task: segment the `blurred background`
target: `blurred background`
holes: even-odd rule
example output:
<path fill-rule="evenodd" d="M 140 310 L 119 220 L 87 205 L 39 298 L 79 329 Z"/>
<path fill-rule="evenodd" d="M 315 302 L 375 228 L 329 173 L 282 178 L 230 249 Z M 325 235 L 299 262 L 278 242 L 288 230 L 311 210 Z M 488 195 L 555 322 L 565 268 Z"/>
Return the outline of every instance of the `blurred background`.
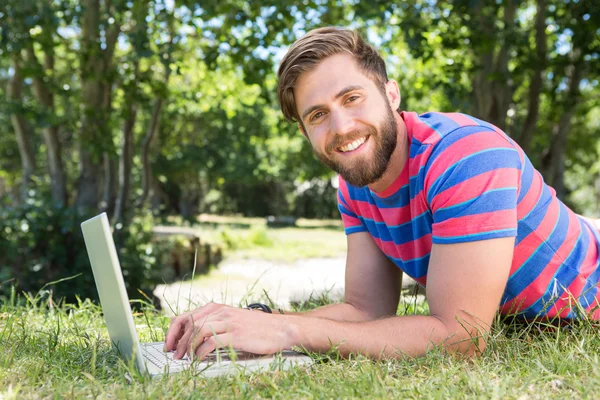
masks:
<path fill-rule="evenodd" d="M 0 0 L 0 296 L 22 291 L 52 290 L 57 297 L 97 297 L 79 225 L 83 220 L 105 210 L 110 217 L 130 296 L 150 295 L 158 284 L 189 277 L 195 262 L 200 276 L 227 257 L 289 262 L 303 258 L 340 256 L 345 244 L 336 206 L 336 178 L 315 160 L 309 145 L 295 127 L 283 119 L 276 100 L 276 69 L 289 44 L 315 26 L 336 25 L 358 29 L 384 55 L 391 78 L 399 81 L 404 111 L 462 111 L 493 123 L 516 139 L 564 202 L 582 215 L 600 215 L 600 6 L 596 0 L 506 0 L 312 1 L 165 0 L 145 1 L 100 0 Z"/>

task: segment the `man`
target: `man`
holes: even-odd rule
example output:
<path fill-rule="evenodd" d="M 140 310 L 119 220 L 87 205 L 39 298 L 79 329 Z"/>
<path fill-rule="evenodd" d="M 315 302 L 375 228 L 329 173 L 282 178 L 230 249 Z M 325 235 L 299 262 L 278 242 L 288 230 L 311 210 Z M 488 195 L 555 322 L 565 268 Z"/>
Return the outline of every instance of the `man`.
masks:
<path fill-rule="evenodd" d="M 336 28 L 320 28 L 309 33 L 294 43 L 280 65 L 278 94 L 284 116 L 298 123 L 301 131 L 310 142 L 318 158 L 341 175 L 338 201 L 348 240 L 345 301 L 300 314 L 267 314 L 212 303 L 173 319 L 166 338 L 166 350 L 175 350 L 176 359 L 188 354 L 200 357 L 222 345 L 263 355 L 299 345 L 313 351 L 328 351 L 334 344 L 342 354 L 360 353 L 374 358 L 420 356 L 435 346 L 470 355 L 480 353 L 485 347 L 485 337 L 497 311 L 527 319 L 573 319 L 587 313 L 599 319 L 600 238 L 598 222 L 579 217 L 558 200 L 516 143 L 493 125 L 462 114 L 429 113 L 422 115 L 399 111 L 401 96 L 396 82 L 387 78 L 385 65 L 379 54 L 353 31 Z M 426 286 L 430 316 L 396 316 L 402 270 Z"/>

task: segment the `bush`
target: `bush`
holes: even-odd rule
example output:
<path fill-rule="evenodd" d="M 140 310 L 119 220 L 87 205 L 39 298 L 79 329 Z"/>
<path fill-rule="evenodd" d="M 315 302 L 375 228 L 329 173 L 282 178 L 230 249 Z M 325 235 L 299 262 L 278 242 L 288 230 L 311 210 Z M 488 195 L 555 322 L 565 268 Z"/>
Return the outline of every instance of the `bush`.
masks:
<path fill-rule="evenodd" d="M 94 215 L 90 213 L 80 214 L 73 208 L 59 208 L 48 206 L 49 202 L 37 197 L 30 197 L 24 204 L 14 207 L 6 207 L 0 211 L 0 295 L 9 295 L 11 286 L 16 286 L 19 291 L 36 292 L 49 283 L 74 277 L 68 280 L 49 285 L 46 289 L 52 290 L 54 298 L 64 298 L 68 301 L 73 301 L 76 297 L 97 299 L 97 293 L 80 226 L 81 222 Z M 131 298 L 141 297 L 138 288 L 150 295 L 156 281 L 155 262 L 152 252 L 152 221 L 149 217 L 135 217 L 129 226 L 125 229 L 115 232 L 114 236 L 128 292 Z"/>

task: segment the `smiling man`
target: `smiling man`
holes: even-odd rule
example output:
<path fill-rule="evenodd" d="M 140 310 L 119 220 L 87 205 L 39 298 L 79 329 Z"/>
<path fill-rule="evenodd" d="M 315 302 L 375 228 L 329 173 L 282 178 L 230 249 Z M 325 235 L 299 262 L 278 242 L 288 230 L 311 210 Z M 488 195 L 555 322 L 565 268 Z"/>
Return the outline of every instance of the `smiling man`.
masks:
<path fill-rule="evenodd" d="M 588 220 L 569 210 L 543 181 L 519 146 L 495 126 L 464 114 L 399 112 L 401 99 L 397 83 L 387 77 L 385 63 L 375 49 L 362 40 L 354 31 L 338 28 L 321 28 L 310 32 L 294 43 L 280 65 L 278 94 L 284 116 L 297 123 L 319 159 L 341 175 L 338 201 L 348 240 L 345 301 L 300 314 L 273 314 L 249 311 L 212 303 L 173 319 L 166 338 L 166 350 L 175 350 L 177 359 L 186 353 L 201 356 L 221 345 L 264 355 L 299 345 L 313 351 L 325 351 L 336 345 L 342 354 L 359 353 L 374 357 L 422 356 L 435 345 L 470 355 L 480 353 L 485 347 L 485 337 L 497 312 L 525 319 L 570 319 L 583 317 L 582 309 L 593 318 L 599 318 L 600 240 L 599 221 Z M 430 316 L 396 316 L 402 271 L 426 287 Z"/>

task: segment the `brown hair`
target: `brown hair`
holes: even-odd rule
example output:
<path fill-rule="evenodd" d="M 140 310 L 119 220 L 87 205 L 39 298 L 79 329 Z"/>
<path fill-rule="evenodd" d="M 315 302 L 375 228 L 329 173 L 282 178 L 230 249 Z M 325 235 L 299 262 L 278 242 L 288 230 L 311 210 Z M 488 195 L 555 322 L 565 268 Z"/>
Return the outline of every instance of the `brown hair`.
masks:
<path fill-rule="evenodd" d="M 323 27 L 311 31 L 293 43 L 280 65 L 278 72 L 278 97 L 281 109 L 285 117 L 292 122 L 301 122 L 296 105 L 294 93 L 294 88 L 300 75 L 312 69 L 321 61 L 330 56 L 344 52 L 350 53 L 357 61 L 361 70 L 383 90 L 385 84 L 388 80 L 385 63 L 376 49 L 365 41 L 356 31 L 338 27 Z"/>

